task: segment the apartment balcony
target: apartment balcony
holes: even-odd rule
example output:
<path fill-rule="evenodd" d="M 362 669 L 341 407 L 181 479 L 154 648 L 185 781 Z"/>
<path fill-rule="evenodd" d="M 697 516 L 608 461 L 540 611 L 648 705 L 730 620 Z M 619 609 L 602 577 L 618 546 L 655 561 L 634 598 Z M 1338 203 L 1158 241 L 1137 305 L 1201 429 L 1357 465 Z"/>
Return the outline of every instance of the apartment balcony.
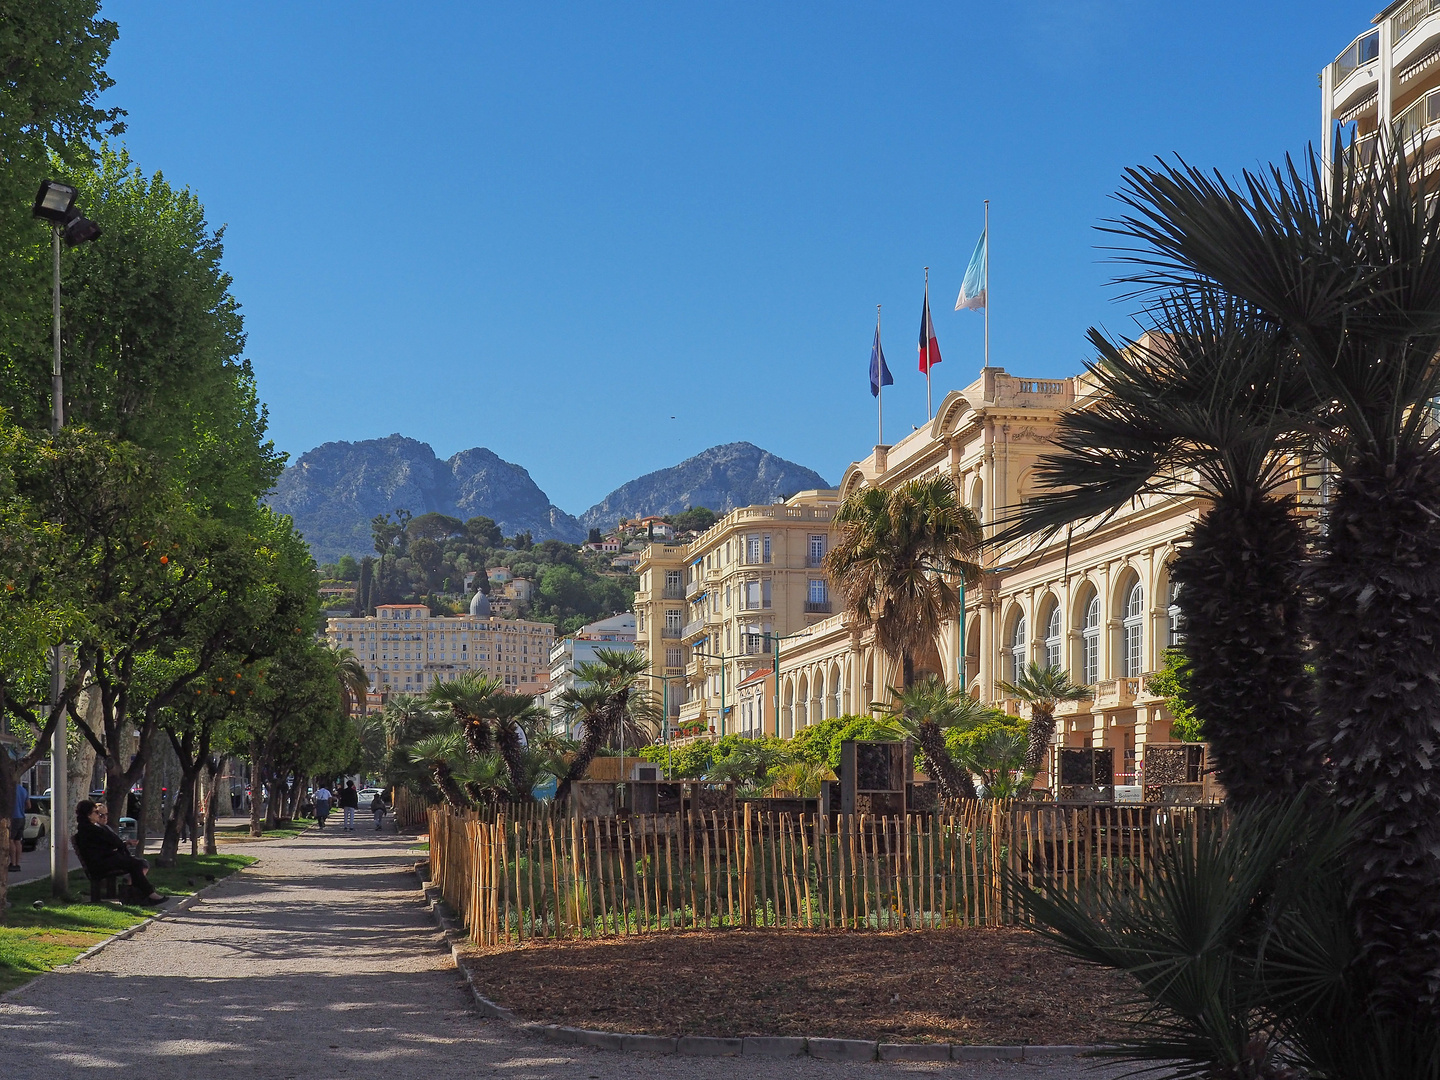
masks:
<path fill-rule="evenodd" d="M 1102 681 L 1095 684 L 1094 693 L 1095 705 L 1102 708 L 1111 708 L 1127 706 L 1133 703 L 1139 694 L 1142 680 L 1138 677 L 1128 677 L 1119 679 Z"/>
<path fill-rule="evenodd" d="M 682 639 L 689 640 L 701 634 L 706 628 L 708 621 L 708 616 L 703 616 L 686 624 L 680 634 Z"/>
<path fill-rule="evenodd" d="M 1331 72 L 1335 104 L 1345 103 L 1378 77 L 1379 41 L 1379 30 L 1370 30 L 1356 38 L 1336 59 L 1331 66 Z"/>
<path fill-rule="evenodd" d="M 806 562 L 806 568 L 811 569 L 822 568 L 824 561 L 824 556 L 816 557 L 812 555 L 807 557 Z"/>
<path fill-rule="evenodd" d="M 806 600 L 804 608 L 806 614 L 831 614 L 833 606 L 831 600 L 819 601 Z"/>
<path fill-rule="evenodd" d="M 665 639 L 679 639 L 682 635 L 682 631 L 681 627 L 668 625 L 664 625 L 661 629 L 660 636 Z"/>
<path fill-rule="evenodd" d="M 1398 59 L 1401 51 L 1401 45 L 1415 33 L 1430 16 L 1440 11 L 1440 0 L 1412 0 L 1393 15 L 1390 20 L 1392 48 Z M 1353 45 L 1342 54 L 1342 58 L 1348 57 L 1355 46 Z"/>
<path fill-rule="evenodd" d="M 661 598 L 667 600 L 679 600 L 685 598 L 685 589 L 681 584 L 664 585 L 661 594 Z"/>
<path fill-rule="evenodd" d="M 1084 713 L 1088 714 L 1094 702 L 1092 697 L 1078 700 L 1057 702 L 1054 713 L 1057 718 L 1076 715 Z"/>
<path fill-rule="evenodd" d="M 704 583 L 698 573 L 696 579 L 688 584 L 685 591 L 685 599 L 692 600 L 704 591 Z"/>
<path fill-rule="evenodd" d="M 1431 130 L 1440 120 L 1440 88 L 1422 96 L 1396 118 L 1394 124 L 1397 137 L 1408 153 L 1435 133 Z"/>
<path fill-rule="evenodd" d="M 685 675 L 685 670 L 683 667 L 667 666 L 663 670 L 663 674 L 668 678 L 677 678 Z"/>
<path fill-rule="evenodd" d="M 706 716 L 705 702 L 703 698 L 682 703 L 679 708 L 678 719 L 680 724 L 699 722 L 703 721 Z"/>

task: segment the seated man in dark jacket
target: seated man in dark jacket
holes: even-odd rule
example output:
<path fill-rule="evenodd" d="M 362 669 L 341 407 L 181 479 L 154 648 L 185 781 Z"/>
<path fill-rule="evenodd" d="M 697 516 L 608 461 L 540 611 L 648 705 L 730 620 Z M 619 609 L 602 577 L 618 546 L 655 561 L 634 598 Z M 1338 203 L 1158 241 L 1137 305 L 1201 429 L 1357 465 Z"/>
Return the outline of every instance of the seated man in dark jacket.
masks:
<path fill-rule="evenodd" d="M 76 850 L 86 867 L 97 874 L 117 870 L 129 872 L 134 889 L 145 898 L 146 903 L 159 903 L 165 899 L 149 882 L 145 872 L 149 863 L 132 855 L 124 841 L 114 832 L 98 822 L 97 806 L 92 800 L 82 800 L 76 805 L 77 830 L 73 837 Z"/>

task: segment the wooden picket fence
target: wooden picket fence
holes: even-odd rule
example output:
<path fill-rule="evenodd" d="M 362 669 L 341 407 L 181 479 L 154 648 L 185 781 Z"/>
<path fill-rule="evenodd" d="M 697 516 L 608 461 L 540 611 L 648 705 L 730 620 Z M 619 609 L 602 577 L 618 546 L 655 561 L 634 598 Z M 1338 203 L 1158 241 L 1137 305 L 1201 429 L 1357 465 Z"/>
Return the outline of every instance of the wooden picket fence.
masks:
<path fill-rule="evenodd" d="M 1013 890 L 1053 880 L 1072 890 L 1094 873 L 1137 882 L 1160 838 L 1221 810 L 1204 806 L 1096 805 L 976 801 L 960 813 L 889 818 L 767 815 L 744 811 L 585 819 L 527 814 L 521 821 L 430 808 L 431 873 L 447 902 L 462 916 L 473 944 L 520 944 L 530 940 L 600 937 L 696 928 L 747 927 L 890 930 L 1019 924 L 1025 920 Z"/>
<path fill-rule="evenodd" d="M 393 805 L 392 810 L 397 828 L 408 830 L 413 829 L 422 830 L 428 825 L 429 813 L 429 806 L 423 798 L 401 785 L 396 784 L 393 789 Z"/>

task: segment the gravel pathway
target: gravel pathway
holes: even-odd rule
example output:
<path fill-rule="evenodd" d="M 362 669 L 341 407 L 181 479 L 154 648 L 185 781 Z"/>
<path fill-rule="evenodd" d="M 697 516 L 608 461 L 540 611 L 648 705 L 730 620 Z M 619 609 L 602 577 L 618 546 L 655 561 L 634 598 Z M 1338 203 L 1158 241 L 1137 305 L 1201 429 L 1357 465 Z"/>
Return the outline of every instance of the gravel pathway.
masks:
<path fill-rule="evenodd" d="M 313 830 L 292 841 L 269 841 L 244 849 L 262 862 L 218 884 L 196 905 L 64 971 L 42 977 L 0 1002 L 0 1062 L 5 1076 L 57 1079 L 127 1075 L 160 1080 L 213 1076 L 226 1078 L 372 1077 L 385 1080 L 503 1077 L 515 1080 L 616 1080 L 638 1078 L 861 1080 L 925 1071 L 974 1080 L 1065 1080 L 1114 1074 L 1077 1061 L 1048 1064 L 935 1065 L 839 1064 L 812 1060 L 714 1059 L 626 1054 L 533 1043 L 476 1013 L 419 897 L 406 838 Z"/>

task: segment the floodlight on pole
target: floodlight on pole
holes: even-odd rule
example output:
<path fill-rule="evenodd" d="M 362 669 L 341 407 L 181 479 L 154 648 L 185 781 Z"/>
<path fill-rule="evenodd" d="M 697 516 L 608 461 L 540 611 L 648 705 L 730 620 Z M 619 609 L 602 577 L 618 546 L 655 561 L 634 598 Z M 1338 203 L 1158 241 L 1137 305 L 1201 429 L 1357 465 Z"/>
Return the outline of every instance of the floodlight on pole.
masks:
<path fill-rule="evenodd" d="M 70 220 L 71 212 L 78 192 L 74 187 L 46 179 L 42 184 L 36 197 L 33 208 L 34 216 L 63 226 Z"/>
<path fill-rule="evenodd" d="M 51 225 L 53 258 L 52 325 L 52 431 L 58 433 L 64 425 L 64 408 L 61 345 L 61 262 L 62 240 L 67 248 L 96 239 L 101 233 L 100 225 L 83 217 L 75 207 L 76 187 L 47 179 L 41 185 L 32 208 L 33 216 Z M 54 718 L 51 752 L 51 796 L 50 863 L 52 896 L 68 899 L 68 848 L 64 840 L 69 830 L 56 824 L 67 820 L 67 726 L 61 705 L 63 682 L 61 645 L 55 645 L 51 653 L 51 713 Z"/>

